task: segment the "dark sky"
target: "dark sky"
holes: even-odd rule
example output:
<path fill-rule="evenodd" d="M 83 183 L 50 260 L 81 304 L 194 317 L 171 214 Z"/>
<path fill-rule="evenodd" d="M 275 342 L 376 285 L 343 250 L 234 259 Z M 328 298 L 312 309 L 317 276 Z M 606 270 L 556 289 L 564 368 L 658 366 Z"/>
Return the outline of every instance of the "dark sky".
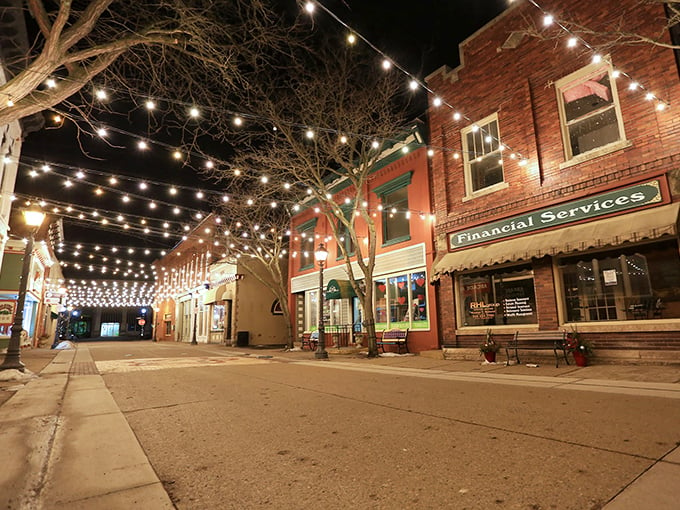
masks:
<path fill-rule="evenodd" d="M 45 129 L 28 137 L 23 148 L 23 162 L 37 166 L 44 160 L 74 167 L 58 171 L 75 174 L 78 167 L 86 170 L 88 181 L 107 185 L 108 177 L 91 175 L 86 169 L 98 170 L 112 174 L 121 174 L 164 182 L 167 186 L 150 186 L 145 190 L 139 190 L 136 183 L 119 183 L 114 188 L 147 197 L 122 204 L 120 194 L 105 191 L 102 196 L 94 196 L 94 188 L 74 180 L 74 187 L 63 187 L 64 178 L 28 177 L 30 167 L 24 164 L 20 169 L 16 188 L 18 193 L 39 196 L 65 203 L 122 212 L 125 216 L 136 214 L 148 217 L 156 230 L 165 219 L 195 225 L 195 209 L 209 210 L 206 202 L 195 198 L 195 191 L 220 188 L 213 184 L 204 182 L 191 170 L 172 160 L 168 151 L 156 148 L 146 153 L 135 149 L 134 141 L 123 135 L 111 133 L 107 137 L 116 148 L 108 147 L 99 140 L 93 140 L 86 135 L 79 137 L 71 125 L 55 130 Z M 443 64 L 454 68 L 458 63 L 458 44 L 505 9 L 506 0 L 423 0 L 419 2 L 395 0 L 323 0 L 323 5 L 407 70 L 422 79 Z M 160 249 L 170 248 L 178 241 L 177 235 L 167 238 L 145 235 L 137 231 L 127 236 L 93 225 L 78 228 L 73 220 L 66 220 L 65 233 L 68 251 L 60 256 L 65 262 L 79 260 L 86 268 L 88 264 L 103 265 L 98 254 L 96 259 L 87 260 L 88 248 L 83 248 L 77 259 L 72 256 L 74 243 L 100 243 L 127 247 L 132 246 L 151 249 L 152 255 L 145 255 L 139 250 L 129 258 L 148 263 L 160 255 Z M 316 10 L 314 24 L 314 30 L 348 32 L 345 28 L 322 11 Z M 170 206 L 161 206 L 151 212 L 147 206 L 153 199 L 174 204 L 182 209 L 180 215 L 170 214 Z M 67 277 L 90 278 L 103 277 L 99 272 L 75 272 L 72 267 L 64 270 Z M 167 194 L 171 184 L 188 187 L 172 197 Z M 128 131 L 139 132 L 135 125 L 123 123 L 118 126 Z M 426 97 L 421 97 L 423 111 L 426 105 Z M 48 116 L 47 125 L 55 125 Z M 294 0 L 284 0 L 291 6 Z M 117 256 L 125 257 L 119 250 Z"/>
<path fill-rule="evenodd" d="M 349 25 L 364 35 L 376 46 L 400 63 L 409 71 L 423 78 L 428 74 L 443 65 L 458 66 L 458 44 L 504 10 L 509 0 L 422 0 L 417 2 L 397 0 L 327 0 L 323 3 Z"/>

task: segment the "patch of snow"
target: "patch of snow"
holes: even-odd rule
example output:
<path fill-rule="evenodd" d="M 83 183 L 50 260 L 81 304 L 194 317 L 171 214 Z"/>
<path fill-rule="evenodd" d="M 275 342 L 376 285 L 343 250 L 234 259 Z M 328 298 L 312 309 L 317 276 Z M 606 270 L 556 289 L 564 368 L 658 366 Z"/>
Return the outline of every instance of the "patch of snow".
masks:
<path fill-rule="evenodd" d="M 412 353 L 408 353 L 402 354 L 390 352 L 385 352 L 387 353 L 379 353 L 379 357 L 397 357 L 410 356 L 414 356 L 414 354 Z"/>
<path fill-rule="evenodd" d="M 38 377 L 33 373 L 27 369 L 23 372 L 15 369 L 9 369 L 0 371 L 0 381 L 26 381 Z"/>
<path fill-rule="evenodd" d="M 69 349 L 73 349 L 75 348 L 75 344 L 73 342 L 69 341 L 62 341 L 54 348 L 60 350 Z"/>

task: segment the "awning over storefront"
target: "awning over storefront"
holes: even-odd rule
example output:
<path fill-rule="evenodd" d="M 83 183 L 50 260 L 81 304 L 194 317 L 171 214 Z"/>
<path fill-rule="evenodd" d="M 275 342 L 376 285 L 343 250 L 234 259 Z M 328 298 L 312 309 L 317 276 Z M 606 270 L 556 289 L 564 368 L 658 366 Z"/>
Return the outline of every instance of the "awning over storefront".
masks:
<path fill-rule="evenodd" d="M 433 265 L 432 280 L 437 280 L 444 274 L 467 269 L 479 268 L 507 262 L 511 262 L 557 254 L 584 251 L 589 249 L 620 245 L 627 242 L 635 242 L 645 239 L 655 239 L 665 235 L 676 235 L 678 231 L 678 213 L 680 209 L 680 202 L 627 214 L 570 226 L 532 235 L 528 235 L 477 247 L 449 253 L 436 260 Z"/>
<path fill-rule="evenodd" d="M 203 298 L 203 304 L 210 304 L 215 302 L 221 300 L 226 287 L 225 285 L 220 285 L 206 291 Z"/>
<path fill-rule="evenodd" d="M 357 296 L 349 280 L 339 280 L 333 279 L 328 282 L 326 293 L 326 299 L 336 299 L 351 298 Z"/>

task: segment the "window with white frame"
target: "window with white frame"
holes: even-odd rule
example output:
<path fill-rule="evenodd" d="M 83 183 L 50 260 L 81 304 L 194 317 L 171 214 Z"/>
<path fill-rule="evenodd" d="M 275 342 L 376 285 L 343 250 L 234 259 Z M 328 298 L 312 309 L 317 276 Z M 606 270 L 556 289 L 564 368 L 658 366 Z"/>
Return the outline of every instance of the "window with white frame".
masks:
<path fill-rule="evenodd" d="M 493 187 L 504 182 L 503 164 L 497 114 L 494 114 L 462 130 L 466 193 L 468 197 L 482 191 L 493 191 Z"/>
<path fill-rule="evenodd" d="M 560 116 L 566 159 L 570 160 L 584 154 L 624 140 L 624 134 L 621 114 L 612 67 L 607 63 L 590 65 L 560 80 L 556 84 Z M 594 151 L 593 156 L 600 153 Z"/>

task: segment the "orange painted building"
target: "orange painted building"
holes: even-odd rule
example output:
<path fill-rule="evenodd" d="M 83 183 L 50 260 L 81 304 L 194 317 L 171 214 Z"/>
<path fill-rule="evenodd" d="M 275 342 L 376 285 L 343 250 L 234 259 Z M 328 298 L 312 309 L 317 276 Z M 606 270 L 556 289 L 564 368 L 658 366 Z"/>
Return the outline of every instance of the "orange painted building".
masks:
<path fill-rule="evenodd" d="M 418 132 L 414 132 L 409 138 L 386 151 L 366 183 L 367 208 L 375 218 L 377 235 L 376 264 L 374 274 L 374 306 L 377 332 L 394 327 L 409 328 L 408 345 L 411 353 L 438 348 L 436 297 L 433 286 L 429 285 L 430 268 L 434 255 L 428 154 Z M 335 239 L 325 217 L 314 211 L 313 205 L 309 205 L 292 219 L 289 265 L 290 305 L 294 331 L 298 339 L 303 332 L 316 329 L 318 321 L 319 269 L 314 260 L 314 251 L 322 241 L 329 253 L 324 272 L 324 286 L 326 290 L 323 315 L 327 331 L 336 332 L 327 343 L 342 346 L 351 344 L 361 336 L 363 316 L 359 300 L 344 282 L 348 279 L 345 264 L 338 247 L 338 242 L 349 243 L 345 238 Z M 355 194 L 353 187 L 344 187 L 341 181 L 333 184 L 334 193 L 333 200 L 342 208 L 345 203 L 352 201 Z M 359 239 L 365 239 L 369 229 L 357 219 L 355 225 Z M 357 268 L 354 276 L 363 274 Z M 349 253 L 357 251 L 348 246 Z"/>

